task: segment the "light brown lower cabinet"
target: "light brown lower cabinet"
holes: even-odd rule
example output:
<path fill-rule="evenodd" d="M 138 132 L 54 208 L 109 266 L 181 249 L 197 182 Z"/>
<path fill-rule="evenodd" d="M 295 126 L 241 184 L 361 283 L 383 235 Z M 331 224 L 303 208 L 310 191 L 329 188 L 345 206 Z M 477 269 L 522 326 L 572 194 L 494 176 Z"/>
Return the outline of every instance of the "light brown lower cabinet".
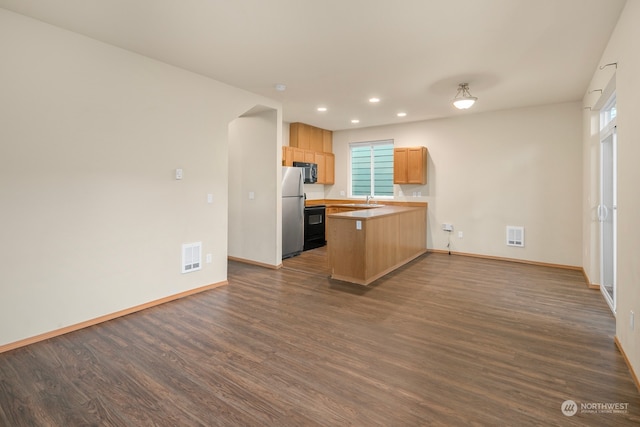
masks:
<path fill-rule="evenodd" d="M 327 214 L 327 241 L 328 255 L 332 278 L 362 285 L 367 285 L 426 252 L 426 207 L 389 207 L 331 214 Z"/>

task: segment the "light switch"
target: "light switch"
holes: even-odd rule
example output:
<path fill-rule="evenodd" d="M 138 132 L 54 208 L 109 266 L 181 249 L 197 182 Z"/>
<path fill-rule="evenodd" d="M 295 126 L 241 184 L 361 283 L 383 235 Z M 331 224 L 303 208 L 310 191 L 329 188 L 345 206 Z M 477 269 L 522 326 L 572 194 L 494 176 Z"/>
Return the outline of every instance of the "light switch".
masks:
<path fill-rule="evenodd" d="M 175 179 L 177 180 L 181 180 L 183 177 L 183 170 L 181 169 L 176 169 L 175 172 Z"/>
<path fill-rule="evenodd" d="M 213 194 L 207 194 L 207 201 L 209 204 L 213 203 Z"/>
<path fill-rule="evenodd" d="M 356 222 L 356 229 L 358 230 L 362 230 L 362 221 L 358 220 Z"/>
<path fill-rule="evenodd" d="M 254 200 L 255 198 L 255 194 L 252 190 L 250 193 L 249 191 L 249 200 Z"/>

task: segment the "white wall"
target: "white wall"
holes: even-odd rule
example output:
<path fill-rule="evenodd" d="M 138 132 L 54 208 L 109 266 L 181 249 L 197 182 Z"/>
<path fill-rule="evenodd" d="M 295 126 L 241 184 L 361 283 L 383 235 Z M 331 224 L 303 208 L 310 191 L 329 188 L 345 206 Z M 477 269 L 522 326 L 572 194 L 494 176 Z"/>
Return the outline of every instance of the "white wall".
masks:
<path fill-rule="evenodd" d="M 280 188 L 278 184 L 281 180 L 281 146 L 277 137 L 278 129 L 277 123 L 281 123 L 277 110 L 272 109 L 267 111 L 250 112 L 235 120 L 229 125 L 229 256 L 275 267 L 281 263 L 281 217 Z M 249 198 L 249 193 L 253 193 L 253 199 Z"/>
<path fill-rule="evenodd" d="M 581 265 L 581 147 L 581 105 L 577 103 L 562 104 L 479 114 L 462 114 L 458 117 L 405 124 L 334 132 L 333 146 L 336 157 L 336 184 L 326 187 L 326 198 L 339 198 L 340 190 L 349 194 L 348 169 L 348 143 L 392 139 L 396 146 L 426 146 L 428 150 L 428 185 L 395 185 L 395 200 L 428 201 L 428 248 L 446 250 L 448 234 L 441 230 L 441 223 L 453 223 L 455 228 L 451 241 L 453 251 L 572 266 Z M 524 226 L 526 247 L 522 248 L 507 247 L 505 234 L 507 225 Z M 413 197 L 413 192 L 420 192 L 423 197 Z M 463 231 L 463 238 L 457 237 L 459 231 Z"/>
<path fill-rule="evenodd" d="M 640 37 L 640 2 L 628 1 L 599 64 L 601 65 L 617 62 L 617 68 L 612 66 L 594 70 L 594 74 L 584 99 L 584 107 L 591 107 L 598 102 L 598 92 L 587 93 L 594 90 L 603 89 L 614 76 L 617 99 L 618 171 L 618 239 L 616 335 L 636 374 L 640 374 L 640 325 L 637 320 L 640 313 L 640 263 L 637 258 L 640 253 L 640 193 L 638 187 L 640 180 L 640 169 L 637 164 L 640 157 L 640 120 L 640 107 L 637 102 L 640 92 L 640 57 L 636 44 Z M 585 242 L 589 242 L 583 260 L 591 281 L 599 283 L 599 257 L 597 227 L 595 222 L 594 207 L 598 202 L 598 185 L 599 139 L 591 120 L 597 120 L 597 112 L 591 113 L 586 112 L 584 126 L 584 169 L 590 173 L 584 177 L 583 228 Z M 632 310 L 637 318 L 635 328 L 631 330 L 629 317 Z"/>
<path fill-rule="evenodd" d="M 227 249 L 228 123 L 257 104 L 280 108 L 277 103 L 185 71 L 7 11 L 0 8 L 0 118 L 0 198 L 2 205 L 0 260 L 0 346 L 199 287 L 226 281 Z M 198 272 L 180 275 L 180 245 L 202 240 L 204 252 L 213 254 L 213 261 Z M 184 169 L 184 180 L 174 180 L 174 169 Z M 207 204 L 207 193 L 213 194 L 215 203 Z"/>

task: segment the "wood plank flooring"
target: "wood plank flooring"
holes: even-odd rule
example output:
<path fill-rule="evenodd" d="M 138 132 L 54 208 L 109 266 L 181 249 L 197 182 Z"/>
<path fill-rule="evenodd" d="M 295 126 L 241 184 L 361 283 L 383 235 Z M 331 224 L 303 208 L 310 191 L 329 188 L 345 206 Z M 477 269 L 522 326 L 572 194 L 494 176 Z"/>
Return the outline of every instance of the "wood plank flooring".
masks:
<path fill-rule="evenodd" d="M 0 426 L 544 426 L 623 426 L 640 424 L 640 395 L 614 342 L 614 320 L 598 291 L 587 289 L 580 272 L 498 261 L 430 253 L 365 287 L 329 280 L 324 247 L 285 261 L 282 269 L 276 271 L 230 261 L 229 285 L 0 355 Z M 628 403 L 627 413 L 586 413 L 579 408 L 575 417 L 563 416 L 560 407 L 566 399 L 580 403 Z"/>

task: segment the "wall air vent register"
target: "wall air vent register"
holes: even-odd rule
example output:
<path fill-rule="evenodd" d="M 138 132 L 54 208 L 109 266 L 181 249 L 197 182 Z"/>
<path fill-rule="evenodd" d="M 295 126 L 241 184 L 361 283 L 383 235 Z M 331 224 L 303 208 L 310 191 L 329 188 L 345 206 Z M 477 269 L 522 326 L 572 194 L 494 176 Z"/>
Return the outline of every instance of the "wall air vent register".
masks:
<path fill-rule="evenodd" d="M 506 233 L 506 242 L 507 246 L 524 247 L 524 227 L 518 226 L 507 226 Z"/>
<path fill-rule="evenodd" d="M 202 242 L 194 242 L 196 243 L 182 244 L 182 273 L 188 273 L 194 271 L 200 270 L 202 263 Z"/>

